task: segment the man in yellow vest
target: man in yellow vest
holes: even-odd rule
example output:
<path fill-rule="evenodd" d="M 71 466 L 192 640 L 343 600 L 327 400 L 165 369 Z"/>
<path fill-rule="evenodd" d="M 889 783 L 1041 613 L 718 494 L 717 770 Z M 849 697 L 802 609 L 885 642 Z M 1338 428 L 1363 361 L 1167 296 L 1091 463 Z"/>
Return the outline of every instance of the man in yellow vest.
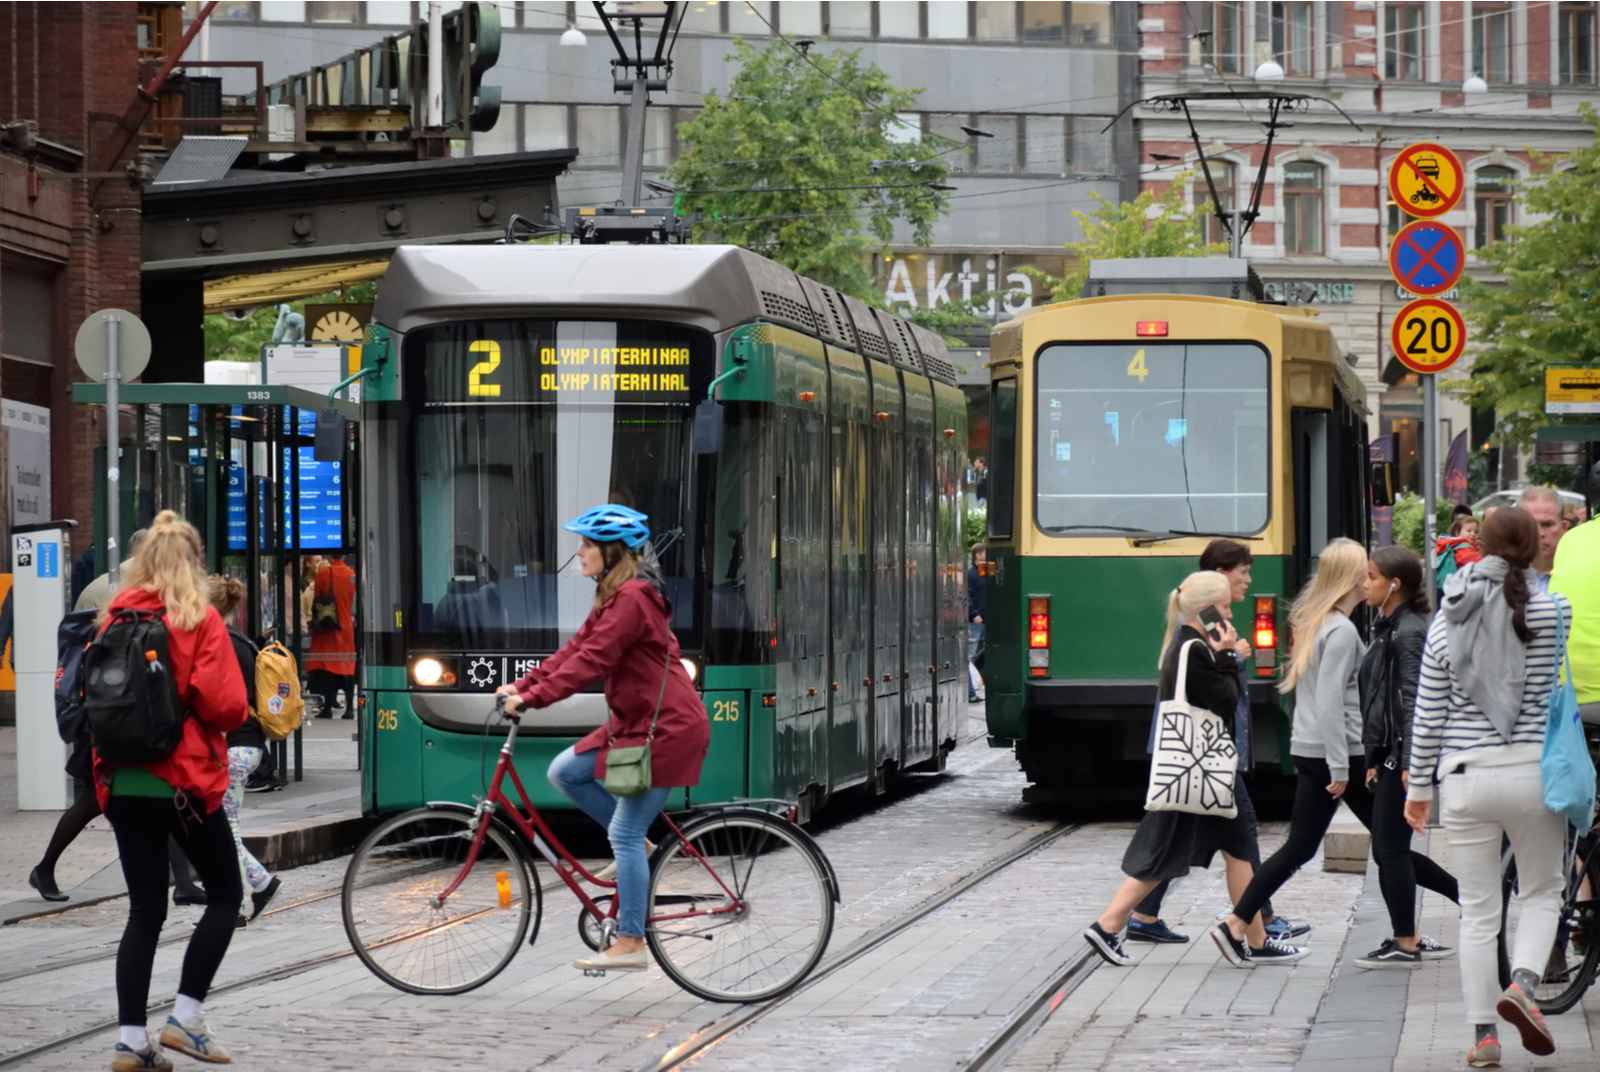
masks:
<path fill-rule="evenodd" d="M 1572 617 L 1568 631 L 1568 656 L 1584 722 L 1592 725 L 1600 724 L 1600 518 L 1577 525 L 1562 536 L 1556 550 L 1550 584 L 1551 590 L 1566 596 L 1571 605 Z"/>

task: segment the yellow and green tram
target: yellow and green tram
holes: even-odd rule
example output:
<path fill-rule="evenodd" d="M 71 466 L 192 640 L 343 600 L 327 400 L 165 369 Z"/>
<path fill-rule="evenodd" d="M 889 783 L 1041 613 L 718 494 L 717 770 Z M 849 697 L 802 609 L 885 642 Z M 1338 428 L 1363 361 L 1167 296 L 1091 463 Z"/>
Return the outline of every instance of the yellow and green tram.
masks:
<path fill-rule="evenodd" d="M 1087 291 L 1097 296 L 1041 307 L 999 327 L 993 334 L 986 634 L 987 722 L 993 745 L 1012 748 L 1029 779 L 1029 799 L 1097 799 L 1142 793 L 1165 600 L 1213 537 L 1245 542 L 1254 554 L 1253 583 L 1245 603 L 1235 608 L 1235 625 L 1258 651 L 1249 669 L 1255 764 L 1287 768 L 1289 701 L 1275 691 L 1287 645 L 1287 608 L 1321 548 L 1338 535 L 1366 541 L 1370 524 L 1365 390 L 1338 349 L 1332 329 L 1311 311 L 1251 299 L 1252 276 L 1240 260 L 1094 262 Z"/>

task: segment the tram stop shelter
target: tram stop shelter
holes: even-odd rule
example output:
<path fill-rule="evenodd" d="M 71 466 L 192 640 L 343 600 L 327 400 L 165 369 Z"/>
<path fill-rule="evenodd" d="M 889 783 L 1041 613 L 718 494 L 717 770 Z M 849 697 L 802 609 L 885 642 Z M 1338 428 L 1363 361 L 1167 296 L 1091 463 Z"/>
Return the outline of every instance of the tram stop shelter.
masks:
<path fill-rule="evenodd" d="M 246 590 L 242 616 L 227 623 L 257 643 L 279 640 L 294 654 L 304 679 L 311 630 L 299 597 L 312 579 L 305 560 L 316 555 L 342 554 L 359 578 L 361 570 L 354 518 L 359 489 L 356 404 L 289 385 L 121 384 L 119 531 L 123 539 L 167 508 L 180 513 L 200 531 L 209 570 L 239 579 Z M 105 447 L 96 451 L 94 572 L 105 571 L 107 517 Z M 71 388 L 75 403 L 105 405 L 104 384 L 79 382 Z M 288 780 L 287 742 L 272 743 L 275 777 L 282 786 Z M 303 732 L 292 735 L 295 781 L 304 779 Z M 359 641 L 352 652 L 318 652 L 318 656 L 349 656 L 352 668 L 359 664 Z M 357 634 L 361 620 L 360 583 L 352 611 Z M 356 695 L 348 695 L 349 711 L 358 710 Z M 317 422 L 326 424 L 318 450 Z"/>

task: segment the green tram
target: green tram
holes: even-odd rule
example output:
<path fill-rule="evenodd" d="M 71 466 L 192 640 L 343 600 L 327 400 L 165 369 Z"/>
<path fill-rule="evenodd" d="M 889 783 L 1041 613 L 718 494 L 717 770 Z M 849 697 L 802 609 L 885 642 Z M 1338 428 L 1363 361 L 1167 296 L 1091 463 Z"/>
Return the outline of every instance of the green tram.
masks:
<path fill-rule="evenodd" d="M 1255 766 L 1288 770 L 1289 699 L 1276 691 L 1288 642 L 1287 607 L 1329 539 L 1343 535 L 1366 542 L 1370 521 L 1365 389 L 1339 352 L 1332 330 L 1309 310 L 1249 300 L 1260 286 L 1241 260 L 1092 262 L 1086 298 L 1034 309 L 993 332 L 986 636 L 987 722 L 993 746 L 1012 747 L 1029 781 L 1028 800 L 1142 798 L 1166 598 L 1214 536 L 1234 537 L 1254 551 L 1253 582 L 1245 602 L 1234 609 L 1235 626 L 1257 651 L 1249 669 Z"/>
<path fill-rule="evenodd" d="M 591 609 L 594 586 L 575 569 L 576 539 L 559 524 L 599 502 L 623 502 L 649 515 L 654 548 L 674 606 L 674 627 L 712 723 L 703 783 L 671 804 L 766 796 L 798 800 L 804 814 L 851 786 L 879 790 L 899 771 L 941 769 L 965 707 L 961 473 L 965 470 L 966 406 L 941 339 L 744 250 L 722 246 L 518 246 L 401 248 L 381 283 L 361 405 L 364 667 L 363 808 L 372 814 L 481 793 L 500 729 L 488 724 L 493 689 L 536 666 L 574 633 Z M 607 717 L 599 686 L 528 718 L 518 736 L 518 759 L 541 808 L 567 805 L 538 774 L 556 754 Z"/>

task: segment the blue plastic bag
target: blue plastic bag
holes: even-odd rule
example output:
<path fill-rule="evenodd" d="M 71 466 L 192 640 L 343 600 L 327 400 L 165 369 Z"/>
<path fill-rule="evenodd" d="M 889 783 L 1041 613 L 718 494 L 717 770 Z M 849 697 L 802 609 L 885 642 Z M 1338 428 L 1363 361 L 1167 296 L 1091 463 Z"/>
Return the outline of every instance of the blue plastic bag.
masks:
<path fill-rule="evenodd" d="M 1596 799 L 1596 769 L 1587 747 L 1575 691 L 1566 657 L 1566 634 L 1564 614 L 1558 601 L 1557 660 L 1557 675 L 1549 697 L 1546 735 L 1541 760 L 1544 805 L 1549 811 L 1562 816 L 1580 832 L 1587 832 L 1592 825 Z M 1568 672 L 1563 680 L 1563 668 Z"/>

